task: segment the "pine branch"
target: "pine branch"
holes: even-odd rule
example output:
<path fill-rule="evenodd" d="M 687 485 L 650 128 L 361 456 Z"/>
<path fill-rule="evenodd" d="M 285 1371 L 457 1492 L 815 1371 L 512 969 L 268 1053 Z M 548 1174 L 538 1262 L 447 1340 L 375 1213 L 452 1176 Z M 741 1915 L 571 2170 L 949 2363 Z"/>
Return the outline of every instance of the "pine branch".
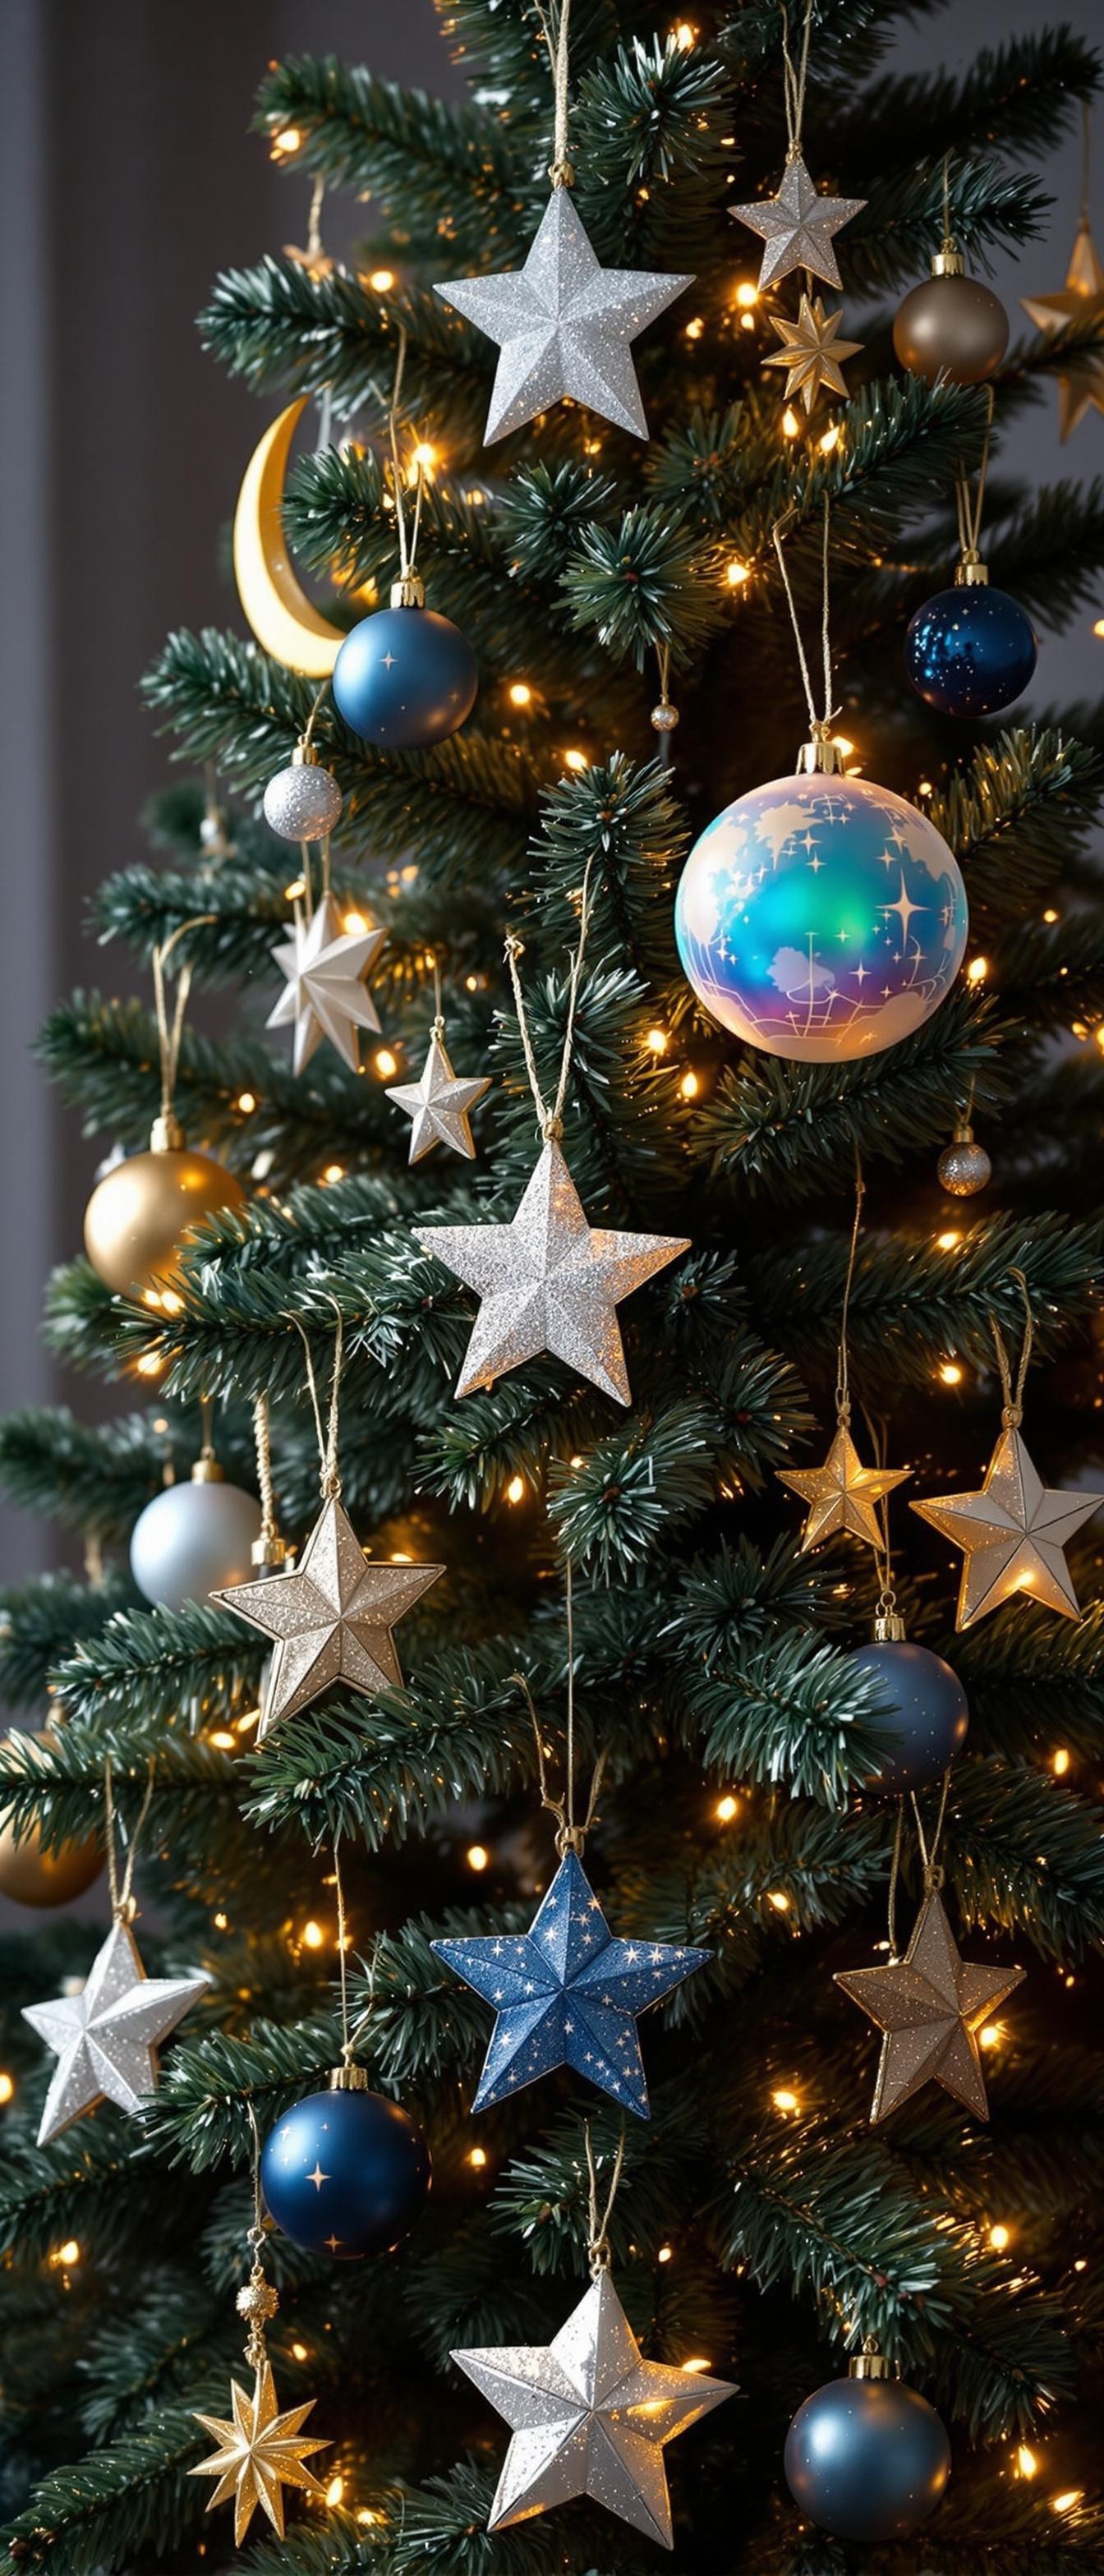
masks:
<path fill-rule="evenodd" d="M 167 1468 L 177 1480 L 187 1478 L 203 1438 L 198 1412 L 165 1418 L 165 1430 L 155 1432 L 150 1416 L 135 1413 L 95 1427 L 79 1424 L 67 1409 L 30 1408 L 7 1416 L 0 1429 L 0 1486 L 22 1509 L 50 1515 L 68 1526 L 110 1545 L 126 1541 L 140 1512 L 165 1485 Z M 230 1481 L 250 1487 L 255 1481 L 252 1435 L 240 1412 L 219 1417 L 218 1457 Z M 104 1622 L 94 1595 L 83 1594 L 86 1627 L 92 1633 Z"/>
<path fill-rule="evenodd" d="M 1076 100 L 1090 101 L 1099 83 L 1099 60 L 1072 28 L 1046 25 L 976 55 L 960 78 L 944 68 L 904 75 L 890 73 L 864 90 L 854 112 L 832 119 L 833 148 L 841 163 L 858 162 L 873 133 L 881 168 L 895 164 L 910 170 L 920 161 L 940 162 L 950 154 L 951 226 L 969 242 L 969 162 L 998 137 L 1001 153 L 1039 159 L 1053 150 L 1071 124 Z"/>
<path fill-rule="evenodd" d="M 1083 849 L 1100 805 L 1104 771 L 1099 754 L 1057 726 L 1011 727 L 977 748 L 968 767 L 954 771 L 945 791 L 932 796 L 929 817 L 957 854 L 966 872 L 973 919 L 1021 920 L 1026 903 L 1060 877 L 1066 864 Z"/>
<path fill-rule="evenodd" d="M 94 1586 L 65 1573 L 41 1576 L 0 1591 L 0 1692 L 7 1707 L 40 1710 L 53 1668 L 85 1641 L 98 1636 L 111 1616 L 134 1599 L 128 1578 L 112 1576 Z"/>
<path fill-rule="evenodd" d="M 957 1638 L 952 1651 L 971 1705 L 971 1744 L 1013 1760 L 1052 1751 L 1057 1744 L 1066 1747 L 1077 1760 L 1099 1761 L 1102 1745 L 1101 1680 L 1104 1670 L 1104 1607 L 1094 1604 L 1079 1622 L 1057 1622 L 1033 1605 L 1023 1604 Z"/>
<path fill-rule="evenodd" d="M 340 417 L 347 418 L 364 408 L 382 422 L 390 404 L 400 328 L 408 335 L 403 397 L 430 438 L 445 438 L 453 455 L 460 446 L 474 456 L 479 450 L 486 400 L 486 344 L 474 330 L 460 323 L 433 294 L 412 287 L 385 300 L 345 268 L 318 279 L 296 262 L 267 257 L 251 268 L 223 272 L 198 323 L 206 350 L 258 392 L 320 396 L 327 387 Z"/>
<path fill-rule="evenodd" d="M 0 2536 L 4 2576 L 26 2576 L 27 2567 L 58 2570 L 58 2576 L 97 2576 L 109 2555 L 152 2546 L 160 2555 L 197 2524 L 205 2502 L 187 2473 L 206 2441 L 190 2413 L 177 2407 L 158 2410 L 141 2430 L 52 2473 L 37 2486 L 33 2503 Z"/>
<path fill-rule="evenodd" d="M 292 167 L 323 175 L 329 187 L 348 187 L 358 196 L 400 202 L 404 213 L 421 193 L 436 207 L 449 204 L 451 256 L 464 264 L 485 254 L 487 241 L 522 220 L 529 188 L 523 160 L 501 118 L 487 106 L 449 103 L 374 77 L 366 68 L 301 54 L 288 56 L 270 67 L 258 90 L 255 130 L 266 135 L 294 130 L 299 136 Z"/>

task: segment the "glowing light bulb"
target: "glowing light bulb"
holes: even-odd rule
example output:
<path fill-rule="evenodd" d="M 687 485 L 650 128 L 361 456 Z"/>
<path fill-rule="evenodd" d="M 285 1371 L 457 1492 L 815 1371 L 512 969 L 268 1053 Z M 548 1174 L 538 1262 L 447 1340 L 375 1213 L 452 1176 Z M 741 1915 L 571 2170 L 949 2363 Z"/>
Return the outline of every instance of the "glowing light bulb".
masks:
<path fill-rule="evenodd" d="M 781 424 L 781 434 L 788 440 L 794 440 L 800 433 L 800 422 L 797 415 L 791 407 L 787 406 L 782 415 Z"/>
<path fill-rule="evenodd" d="M 284 889 L 284 899 L 293 902 L 301 897 L 305 891 L 305 885 L 302 876 L 289 883 Z"/>
<path fill-rule="evenodd" d="M 292 2355 L 298 2362 L 304 2362 L 308 2357 L 308 2348 L 302 2341 L 294 2341 L 291 2346 Z"/>
<path fill-rule="evenodd" d="M 1051 2500 L 1051 2509 L 1058 2515 L 1070 2514 L 1082 2500 L 1083 2491 L 1079 2489 L 1070 2489 L 1055 2495 Z"/>
<path fill-rule="evenodd" d="M 820 437 L 818 441 L 819 452 L 826 455 L 831 453 L 839 446 L 841 439 L 841 429 L 839 424 L 832 424 Z"/>
<path fill-rule="evenodd" d="M 510 683 L 508 694 L 511 703 L 520 708 L 528 706 L 531 702 L 533 693 L 530 685 L 522 681 Z"/>
<path fill-rule="evenodd" d="M 791 1901 L 789 1896 L 785 1891 L 776 1890 L 768 1892 L 768 1902 L 777 1911 L 784 1912 L 789 1910 Z"/>
<path fill-rule="evenodd" d="M 273 158 L 283 158 L 293 154 L 299 150 L 302 140 L 301 130 L 293 125 L 276 130 L 271 139 L 270 151 Z"/>
<path fill-rule="evenodd" d="M 993 2250 L 1000 2252 L 1006 2250 L 1010 2242 L 1010 2231 L 1006 2224 L 996 2223 L 989 2228 L 989 2242 Z"/>
<path fill-rule="evenodd" d="M 1104 617 L 1095 620 L 1092 631 L 1094 635 L 1098 637 L 1104 638 Z"/>
<path fill-rule="evenodd" d="M 739 1810 L 739 1799 L 732 1793 L 726 1793 L 716 1802 L 714 1813 L 718 1822 L 727 1823 L 733 1820 Z"/>
<path fill-rule="evenodd" d="M 156 1378 L 162 1374 L 166 1363 L 163 1356 L 150 1351 L 140 1356 L 136 1364 L 137 1373 L 146 1378 Z"/>
<path fill-rule="evenodd" d="M 327 1185 L 337 1184 L 344 1176 L 344 1168 L 341 1164 L 334 1162 L 325 1167 L 321 1176 L 322 1184 Z"/>
<path fill-rule="evenodd" d="M 697 39 L 697 30 L 689 21 L 678 21 L 673 31 L 675 42 L 681 50 L 687 51 L 692 48 Z"/>
<path fill-rule="evenodd" d="M 978 956 L 971 960 L 967 970 L 967 979 L 970 984 L 977 985 L 985 981 L 989 971 L 989 962 L 984 956 Z"/>
<path fill-rule="evenodd" d="M 733 558 L 726 564 L 725 577 L 728 585 L 733 588 L 740 588 L 750 579 L 750 568 L 742 560 Z"/>
<path fill-rule="evenodd" d="M 692 2375 L 708 2373 L 711 2368 L 711 2363 L 708 2357 L 694 2356 L 684 2361 L 680 2367 L 685 2374 Z"/>
<path fill-rule="evenodd" d="M 330 2479 L 325 2491 L 325 2500 L 328 2507 L 335 2508 L 341 2504 L 344 2493 L 344 2478 L 338 2474 Z"/>
<path fill-rule="evenodd" d="M 979 2034 L 979 2043 L 983 2049 L 990 2050 L 999 2045 L 1003 2033 L 1001 2024 L 984 2024 Z"/>
<path fill-rule="evenodd" d="M 14 2097 L 16 2089 L 15 2082 L 10 2073 L 5 2070 L 0 2072 L 0 2106 L 11 2102 Z"/>
<path fill-rule="evenodd" d="M 669 2243 L 661 2246 L 657 2253 L 657 2262 L 662 2265 L 669 2263 L 673 2258 L 673 2248 Z"/>
<path fill-rule="evenodd" d="M 304 1946 L 312 1950 L 317 1950 L 323 1946 L 325 1936 L 322 1928 L 314 1919 L 308 1919 L 303 1928 L 302 1939 Z"/>
<path fill-rule="evenodd" d="M 214 1928 L 224 1931 L 228 1930 L 228 1917 L 224 1910 L 220 1910 L 213 1915 Z"/>
<path fill-rule="evenodd" d="M 209 1737 L 210 1744 L 218 1749 L 235 1750 L 235 1739 L 232 1733 L 224 1729 L 212 1731 Z"/>
<path fill-rule="evenodd" d="M 949 1228 L 940 1233 L 936 1238 L 937 1248 L 946 1251 L 950 1251 L 956 1248 L 961 1239 L 960 1233 L 957 1229 Z"/>
<path fill-rule="evenodd" d="M 695 316 L 685 327 L 685 337 L 694 343 L 701 338 L 704 327 L 703 317 Z"/>
<path fill-rule="evenodd" d="M 679 1086 L 681 1096 L 686 1100 L 692 1100 L 697 1096 L 700 1088 L 698 1075 L 691 1069 L 683 1074 Z"/>
<path fill-rule="evenodd" d="M 564 766 L 574 772 L 578 773 L 586 770 L 590 765 L 586 754 L 578 748 L 570 748 L 564 752 L 563 757 Z"/>
<path fill-rule="evenodd" d="M 963 1374 L 961 1365 L 950 1360 L 940 1365 L 938 1375 L 941 1383 L 949 1387 L 957 1385 L 961 1382 Z"/>
<path fill-rule="evenodd" d="M 485 2168 L 488 2160 L 486 2150 L 478 2146 L 470 2149 L 467 2160 L 470 2166 L 477 2171 Z"/>
<path fill-rule="evenodd" d="M 509 1503 L 514 1505 L 518 1504 L 523 1500 L 526 1490 L 525 1480 L 521 1474 L 515 1474 L 509 1481 L 506 1487 L 506 1498 Z"/>
<path fill-rule="evenodd" d="M 234 1104 L 237 1111 L 244 1115 L 250 1115 L 255 1109 L 257 1104 L 255 1095 L 250 1091 L 246 1090 L 239 1094 Z"/>
<path fill-rule="evenodd" d="M 1064 1748 L 1057 1748 L 1051 1759 L 1051 1767 L 1056 1777 L 1062 1778 L 1069 1770 L 1071 1758 L 1069 1751 Z"/>
<path fill-rule="evenodd" d="M 856 748 L 855 744 L 850 738 L 838 733 L 831 737 L 835 748 L 842 758 L 847 759 L 853 755 Z"/>
<path fill-rule="evenodd" d="M 70 2238 L 52 2251 L 49 2257 L 50 2264 L 55 2268 L 72 2269 L 80 2260 L 81 2250 L 79 2243 L 75 2238 Z"/>
<path fill-rule="evenodd" d="M 466 1854 L 467 1863 L 470 1869 L 477 1874 L 485 1872 L 489 1864 L 490 1855 L 487 1848 L 477 1843 L 469 1847 Z"/>
<path fill-rule="evenodd" d="M 665 1053 L 669 1044 L 669 1037 L 667 1032 L 661 1028 L 653 1027 L 648 1031 L 645 1043 L 649 1052 L 658 1057 Z"/>
<path fill-rule="evenodd" d="M 735 291 L 735 301 L 738 307 L 744 310 L 754 307 L 758 300 L 758 289 L 755 283 L 746 280 L 739 283 Z"/>
<path fill-rule="evenodd" d="M 1015 2457 L 1018 2476 L 1027 2479 L 1033 2478 L 1037 2473 L 1039 2463 L 1035 2454 L 1027 2444 L 1020 2444 L 1017 2449 Z"/>
<path fill-rule="evenodd" d="M 791 2088 L 781 2087 L 773 2091 L 771 2098 L 776 2108 L 786 2114 L 796 2112 L 800 2107 L 799 2097 Z"/>
<path fill-rule="evenodd" d="M 343 915 L 343 930 L 350 935 L 359 935 L 365 933 L 369 927 L 368 921 L 363 914 L 356 910 L 350 910 Z"/>
<path fill-rule="evenodd" d="M 1052 926 L 1058 922 L 1060 918 L 1060 913 L 1052 907 L 1045 910 L 1042 917 L 1044 923 L 1048 925 Z"/>
<path fill-rule="evenodd" d="M 422 441 L 415 446 L 412 455 L 412 462 L 415 467 L 428 472 L 437 463 L 437 452 L 434 446 L 428 442 Z"/>
<path fill-rule="evenodd" d="M 369 273 L 369 284 L 373 290 L 379 293 L 387 293 L 396 283 L 395 273 L 390 268 L 382 267 Z"/>

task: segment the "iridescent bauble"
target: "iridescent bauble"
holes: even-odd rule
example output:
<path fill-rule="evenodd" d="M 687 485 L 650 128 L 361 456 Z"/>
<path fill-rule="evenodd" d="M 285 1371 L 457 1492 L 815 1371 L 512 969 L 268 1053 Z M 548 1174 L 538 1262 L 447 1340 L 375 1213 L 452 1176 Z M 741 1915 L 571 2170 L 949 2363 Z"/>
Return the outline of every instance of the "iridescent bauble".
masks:
<path fill-rule="evenodd" d="M 218 1478 L 168 1486 L 147 1505 L 135 1525 L 131 1540 L 131 1568 L 136 1584 L 149 1602 L 176 1611 L 190 1601 L 204 1601 L 210 1591 L 252 1579 L 251 1550 L 261 1531 L 261 1509 L 255 1497 Z"/>
<path fill-rule="evenodd" d="M 94 1190 L 86 1211 L 84 1229 L 86 1252 L 98 1276 L 114 1293 L 157 1296 L 178 1283 L 181 1257 L 194 1225 L 213 1214 L 243 1211 L 247 1198 L 238 1178 L 211 1157 L 183 1147 L 137 1153 L 112 1167 Z"/>
<path fill-rule="evenodd" d="M 335 828 L 344 805 L 341 790 L 332 774 L 315 761 L 296 760 L 269 780 L 262 799 L 265 819 L 272 831 L 282 838 L 295 842 L 324 840 Z"/>
<path fill-rule="evenodd" d="M 392 2252 L 411 2232 L 432 2184 L 428 2144 L 410 2116 L 396 2103 L 366 2089 L 334 2089 L 306 2096 L 276 2123 L 265 2142 L 260 2165 L 265 2204 L 278 2227 L 299 2247 L 344 2259 Z"/>
<path fill-rule="evenodd" d="M 683 970 L 705 1008 L 741 1041 L 795 1061 L 843 1061 L 876 1053 L 899 1042 L 924 1022 L 943 1000 L 960 967 L 967 935 L 967 897 L 956 859 L 931 822 L 901 796 L 866 780 L 814 773 L 777 779 L 735 800 L 708 826 L 691 851 L 678 888 L 675 928 Z"/>
<path fill-rule="evenodd" d="M 375 745 L 396 751 L 430 747 L 455 732 L 470 714 L 478 689 L 478 667 L 468 640 L 449 619 L 425 607 L 399 606 L 377 611 L 354 627 L 340 648 L 332 675 L 333 695 L 340 714 L 354 732 Z"/>
<path fill-rule="evenodd" d="M 824 2531 L 845 2540 L 870 2544 L 905 2539 L 927 2519 L 943 2497 L 951 2467 L 950 2443 L 940 2417 L 920 2394 L 892 2378 L 846 2377 L 816 2390 L 800 2407 L 788 2430 L 784 2456 L 785 2477 L 797 2505 Z"/>
<path fill-rule="evenodd" d="M 900 364 L 931 385 L 941 376 L 957 384 L 977 384 L 992 375 L 1004 356 L 1009 336 L 1009 318 L 998 297 L 982 282 L 952 270 L 923 280 L 904 297 L 893 323 L 893 345 Z"/>
<path fill-rule="evenodd" d="M 966 1197 L 986 1188 L 993 1174 L 990 1156 L 968 1127 L 957 1130 L 951 1144 L 940 1155 L 937 1166 L 938 1178 L 943 1188 L 952 1195 Z"/>
<path fill-rule="evenodd" d="M 981 581 L 957 585 L 934 596 L 915 612 L 906 631 L 904 650 L 905 669 L 912 685 L 925 702 L 948 716 L 972 718 L 996 712 L 1012 703 L 1027 686 L 1035 670 L 1038 646 L 1030 621 L 1016 600 Z"/>
<path fill-rule="evenodd" d="M 864 1785 L 873 1795 L 897 1796 L 940 1779 L 965 1740 L 970 1721 L 966 1693 L 952 1668 L 927 1648 L 907 1640 L 879 1639 L 853 1652 L 848 1660 L 853 1668 L 871 1677 L 889 1714 L 870 1713 L 864 1722 L 877 1736 L 882 1750 Z"/>
<path fill-rule="evenodd" d="M 59 1849 L 43 1850 L 40 1830 L 34 1825 L 16 1841 L 10 1814 L 0 1817 L 0 1894 L 27 1907 L 46 1908 L 63 1906 L 90 1889 L 103 1868 L 103 1853 L 96 1836 L 65 1842 Z M 51 1729 L 33 1731 L 32 1740 L 47 1747 L 56 1740 Z"/>

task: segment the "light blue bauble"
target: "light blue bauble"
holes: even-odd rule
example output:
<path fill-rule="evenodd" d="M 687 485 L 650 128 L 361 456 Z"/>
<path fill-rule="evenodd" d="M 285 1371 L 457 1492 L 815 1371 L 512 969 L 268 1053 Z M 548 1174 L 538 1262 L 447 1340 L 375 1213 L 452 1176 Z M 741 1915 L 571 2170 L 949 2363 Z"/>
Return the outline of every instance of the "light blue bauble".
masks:
<path fill-rule="evenodd" d="M 478 666 L 469 642 L 453 621 L 423 606 L 396 605 L 372 613 L 352 629 L 340 647 L 332 677 L 333 697 L 343 719 L 361 738 L 389 750 L 428 748 L 455 732 L 470 714 L 478 689 Z"/>
<path fill-rule="evenodd" d="M 232 1485 L 215 1479 L 175 1484 L 165 1489 L 148 1504 L 135 1524 L 131 1541 L 131 1569 L 138 1588 L 151 1603 L 176 1611 L 192 1600 L 204 1601 L 209 1591 L 252 1579 L 251 1548 L 261 1531 L 261 1512 L 257 1499 Z"/>
<path fill-rule="evenodd" d="M 690 852 L 677 892 L 675 929 L 683 970 L 704 1008 L 742 1042 L 798 1062 L 846 1061 L 883 1051 L 910 1035 L 939 1007 L 960 968 L 966 944 L 969 908 L 957 860 L 932 823 L 906 799 L 865 779 L 815 773 L 778 778 L 733 801 L 704 831 Z"/>

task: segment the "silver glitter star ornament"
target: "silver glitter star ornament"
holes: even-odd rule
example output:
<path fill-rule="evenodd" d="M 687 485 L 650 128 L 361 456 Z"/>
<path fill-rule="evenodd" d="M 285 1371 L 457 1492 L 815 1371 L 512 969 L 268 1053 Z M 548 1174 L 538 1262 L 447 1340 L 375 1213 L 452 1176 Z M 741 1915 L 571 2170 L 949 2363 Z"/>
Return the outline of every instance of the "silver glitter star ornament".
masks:
<path fill-rule="evenodd" d="M 418 1243 L 477 1292 L 482 1300 L 455 1392 L 457 1396 L 494 1384 L 498 1377 L 543 1353 L 554 1355 L 621 1404 L 631 1402 L 616 1305 L 690 1247 L 689 1240 L 590 1228 L 558 1142 L 547 1140 L 514 1218 L 509 1223 L 416 1229 Z"/>
<path fill-rule="evenodd" d="M 601 268 L 566 185 L 554 189 L 523 269 L 500 275 L 448 281 L 435 286 L 434 293 L 501 345 L 485 436 L 488 444 L 528 422 L 567 396 L 619 427 L 647 440 L 648 431 L 631 351 L 631 341 L 693 281 L 691 275 Z"/>
<path fill-rule="evenodd" d="M 417 1083 L 389 1087 L 386 1094 L 412 1121 L 408 1163 L 420 1162 L 440 1142 L 468 1159 L 474 1159 L 476 1150 L 470 1127 L 470 1113 L 491 1087 L 490 1078 L 456 1078 L 444 1042 L 443 1025 L 434 1024 L 424 1067 Z"/>
<path fill-rule="evenodd" d="M 368 927 L 346 932 L 342 916 L 331 893 L 319 900 L 309 923 L 296 922 L 290 939 L 270 953 L 286 978 L 286 987 L 265 1024 L 270 1028 L 289 1026 L 294 1028 L 293 1069 L 298 1075 L 306 1066 L 326 1038 L 353 1072 L 359 1071 L 359 1030 L 380 1031 L 380 1019 L 364 982 L 388 936 L 386 929 Z"/>
<path fill-rule="evenodd" d="M 800 268 L 838 289 L 842 284 L 832 243 L 834 234 L 865 206 L 866 200 L 844 200 L 817 192 L 799 151 L 788 162 L 780 189 L 775 197 L 738 205 L 731 210 L 738 220 L 763 237 L 765 244 L 758 283 L 760 289 L 778 282 Z"/>
<path fill-rule="evenodd" d="M 549 2347 L 493 2347 L 454 2351 L 452 2357 L 510 2426 L 512 2436 L 492 2507 L 489 2530 L 497 2531 L 584 2495 L 664 2547 L 672 2547 L 672 2522 L 663 2451 L 667 2444 L 735 2392 L 730 2383 L 644 2360 L 607 2271 L 601 2270 Z"/>
<path fill-rule="evenodd" d="M 1044 1487 L 1015 1422 L 1005 1422 L 980 1490 L 914 1502 L 912 1508 L 964 1554 L 955 1628 L 960 1632 L 1020 1594 L 1077 1620 L 1080 1612 L 1064 1549 L 1102 1504 L 1102 1494 Z"/>
<path fill-rule="evenodd" d="M 1022 1982 L 1026 1972 L 1018 1967 L 993 1967 L 962 1961 L 937 1889 L 931 1887 L 925 1898 L 904 1958 L 871 1968 L 835 1974 L 835 1982 L 865 2011 L 884 2035 L 871 2117 L 876 2125 L 933 2079 L 980 2119 L 988 2119 L 988 2106 L 979 2050 L 979 2029 Z"/>
<path fill-rule="evenodd" d="M 328 1495 L 296 1570 L 212 1592 L 208 1598 L 236 1613 L 276 1642 L 263 1695 L 258 1742 L 278 1719 L 293 1716 L 338 1681 L 366 1694 L 403 1684 L 391 1629 L 445 1570 L 440 1565 L 409 1565 L 366 1559 L 338 1496 Z"/>
<path fill-rule="evenodd" d="M 157 2086 L 157 2044 L 171 2033 L 211 1981 L 205 1973 L 177 1979 L 146 1977 L 132 1930 L 125 1921 L 116 1918 L 80 1992 L 23 2008 L 23 2017 L 58 2058 L 40 2122 L 37 2144 L 45 2145 L 106 2098 L 133 2116 Z"/>

